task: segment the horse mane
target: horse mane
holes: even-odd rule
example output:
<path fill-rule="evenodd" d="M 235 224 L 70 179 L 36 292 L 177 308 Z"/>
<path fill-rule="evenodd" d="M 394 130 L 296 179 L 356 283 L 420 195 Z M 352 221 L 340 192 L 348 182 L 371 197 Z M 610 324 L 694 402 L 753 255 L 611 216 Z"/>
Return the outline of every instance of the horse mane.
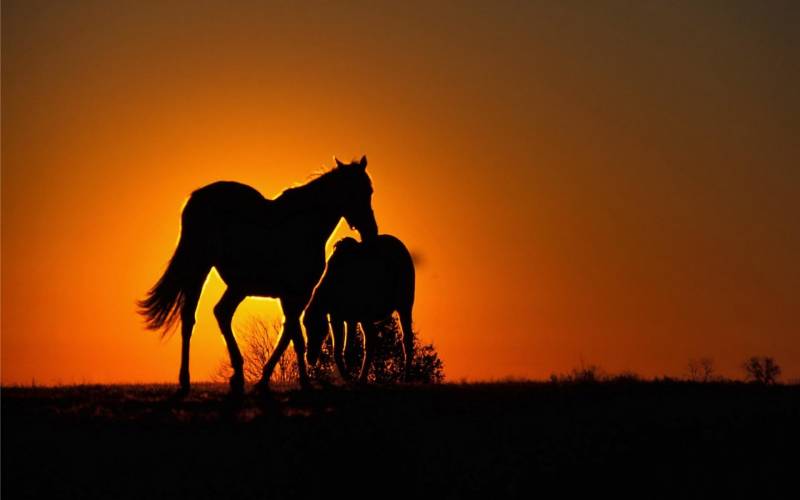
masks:
<path fill-rule="evenodd" d="M 324 200 L 331 195 L 335 193 L 335 190 L 329 189 L 332 184 L 340 180 L 356 162 L 349 164 L 337 165 L 329 169 L 312 175 L 310 180 L 301 185 L 288 188 L 281 192 L 273 201 L 279 203 L 284 207 L 290 211 L 308 206 L 311 199 L 316 202 Z"/>

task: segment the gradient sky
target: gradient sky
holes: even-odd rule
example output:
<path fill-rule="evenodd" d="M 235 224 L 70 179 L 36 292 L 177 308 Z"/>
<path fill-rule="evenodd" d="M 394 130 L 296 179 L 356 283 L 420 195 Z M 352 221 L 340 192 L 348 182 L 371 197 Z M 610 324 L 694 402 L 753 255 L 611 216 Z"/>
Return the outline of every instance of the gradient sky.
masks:
<path fill-rule="evenodd" d="M 97 1 L 24 1 L 2 1 L 2 383 L 176 382 L 179 360 L 179 335 L 165 341 L 143 327 L 133 305 L 160 276 L 178 238 L 180 206 L 192 190 L 221 178 L 249 183 L 270 197 L 333 164 L 332 155 L 348 160 L 366 153 L 375 188 L 374 206 L 381 231 L 399 236 L 419 258 L 415 324 L 423 340 L 435 342 L 450 380 L 548 376 L 587 363 L 612 371 L 632 370 L 646 376 L 683 374 L 689 358 L 712 356 L 720 373 L 739 377 L 741 362 L 749 355 L 774 355 L 788 379 L 800 377 L 800 91 L 800 2 L 363 2 L 317 3 Z M 227 353 L 210 310 L 225 286 L 214 273 L 200 302 L 191 367 L 194 380 L 208 379 Z M 236 313 L 235 328 L 253 316 L 278 317 L 274 301 L 248 299 Z"/>

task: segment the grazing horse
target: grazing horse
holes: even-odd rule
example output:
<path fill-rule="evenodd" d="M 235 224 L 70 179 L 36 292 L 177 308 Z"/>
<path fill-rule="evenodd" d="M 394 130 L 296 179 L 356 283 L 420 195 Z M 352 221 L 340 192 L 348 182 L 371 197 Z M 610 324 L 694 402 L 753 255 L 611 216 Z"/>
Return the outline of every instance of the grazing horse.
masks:
<path fill-rule="evenodd" d="M 353 334 L 357 323 L 361 323 L 364 334 L 364 355 L 359 378 L 360 383 L 366 381 L 373 357 L 377 330 L 375 323 L 384 320 L 398 311 L 403 335 L 403 345 L 405 357 L 404 377 L 407 381 L 413 359 L 412 309 L 414 300 L 415 278 L 414 264 L 408 251 L 401 241 L 391 235 L 380 235 L 361 244 L 352 238 L 345 238 L 335 244 L 335 249 L 327 264 L 325 272 L 306 309 L 303 321 L 308 339 L 308 362 L 313 365 L 318 359 L 322 345 L 328 333 L 328 314 L 334 341 L 334 357 L 338 370 L 343 378 L 348 379 L 343 357 L 345 340 L 345 323 L 348 337 Z"/>
<path fill-rule="evenodd" d="M 180 318 L 182 339 L 179 395 L 185 395 L 190 390 L 189 349 L 196 309 L 203 285 L 211 268 L 215 268 L 228 288 L 214 308 L 214 313 L 226 343 L 234 373 L 230 380 L 231 392 L 238 394 L 244 391 L 243 359 L 233 333 L 231 323 L 236 308 L 248 296 L 274 297 L 279 299 L 285 320 L 276 346 L 263 369 L 259 387 L 266 389 L 275 366 L 291 340 L 297 355 L 300 383 L 305 387 L 309 385 L 305 362 L 305 345 L 300 322 L 300 316 L 325 268 L 325 244 L 343 216 L 365 241 L 377 237 L 377 226 L 371 204 L 372 184 L 366 171 L 367 161 L 365 155 L 360 161 L 345 164 L 337 160 L 334 168 L 303 185 L 285 190 L 274 200 L 266 199 L 254 188 L 236 182 L 216 182 L 194 191 L 183 208 L 180 238 L 176 249 L 163 275 L 139 304 L 140 311 L 146 318 L 147 328 L 169 332 Z"/>

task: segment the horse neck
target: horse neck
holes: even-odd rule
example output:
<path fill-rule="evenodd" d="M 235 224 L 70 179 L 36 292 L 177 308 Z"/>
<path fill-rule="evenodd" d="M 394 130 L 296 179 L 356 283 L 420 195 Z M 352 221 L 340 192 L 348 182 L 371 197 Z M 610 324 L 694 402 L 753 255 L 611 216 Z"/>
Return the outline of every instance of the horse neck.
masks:
<path fill-rule="evenodd" d="M 322 228 L 321 237 L 323 247 L 332 233 L 333 233 L 342 217 L 342 215 L 337 214 L 334 212 L 317 212 L 317 219 L 319 226 Z"/>
<path fill-rule="evenodd" d="M 324 199 L 330 199 L 317 189 L 312 190 L 302 187 L 284 193 L 275 200 L 282 211 L 284 217 L 293 214 L 301 214 L 304 219 L 300 226 L 310 228 L 324 245 L 335 229 L 343 215 L 335 207 L 333 203 L 320 202 Z"/>

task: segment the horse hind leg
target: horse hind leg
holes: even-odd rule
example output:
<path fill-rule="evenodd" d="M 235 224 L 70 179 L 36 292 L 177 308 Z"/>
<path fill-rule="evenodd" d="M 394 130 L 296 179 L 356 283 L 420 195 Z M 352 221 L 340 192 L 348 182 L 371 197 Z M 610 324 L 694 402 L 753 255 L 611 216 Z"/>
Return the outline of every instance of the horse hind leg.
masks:
<path fill-rule="evenodd" d="M 195 318 L 196 310 L 202 289 L 203 280 L 196 280 L 191 285 L 187 286 L 182 290 L 183 296 L 183 303 L 181 306 L 181 338 L 182 342 L 181 355 L 181 362 L 179 374 L 179 380 L 180 388 L 178 392 L 178 397 L 188 395 L 190 388 L 189 358 L 191 337 L 195 323 Z"/>
<path fill-rule="evenodd" d="M 307 371 L 305 355 L 305 341 L 300 320 L 300 316 L 307 301 L 307 300 L 289 303 L 282 301 L 282 307 L 284 307 L 286 320 L 284 326 L 284 330 L 289 333 L 295 351 L 300 385 L 302 388 L 307 389 L 311 387 Z"/>
<path fill-rule="evenodd" d="M 257 385 L 257 389 L 264 391 L 268 390 L 270 379 L 275 368 L 279 362 L 291 339 L 289 334 L 285 332 L 285 327 L 282 327 L 278 340 L 263 369 L 261 378 Z"/>
<path fill-rule="evenodd" d="M 300 384 L 304 388 L 310 388 L 311 384 L 309 380 L 305 360 L 305 341 L 300 321 L 300 316 L 307 301 L 307 296 L 303 301 L 296 298 L 287 299 L 283 298 L 280 299 L 284 317 L 284 322 L 277 343 L 264 367 L 262 377 L 257 386 L 262 390 L 267 390 L 269 386 L 269 381 L 276 365 L 277 365 L 291 340 L 294 347 Z"/>
<path fill-rule="evenodd" d="M 312 388 L 308 375 L 305 356 L 305 341 L 300 320 L 301 315 L 309 297 L 293 296 L 290 298 L 281 298 L 281 306 L 283 310 L 285 320 L 281 334 L 281 341 L 285 335 L 291 340 L 295 351 L 299 381 L 302 388 L 307 389 Z M 274 352 L 273 355 L 279 355 L 282 353 Z"/>
<path fill-rule="evenodd" d="M 374 358 L 376 346 L 378 338 L 378 330 L 374 323 L 370 321 L 362 321 L 361 323 L 363 334 L 363 356 L 361 370 L 358 379 L 359 383 L 363 384 L 367 382 L 372 363 Z M 351 326 L 355 332 L 355 321 L 348 323 L 348 334 Z"/>
<path fill-rule="evenodd" d="M 233 369 L 233 374 L 230 380 L 230 389 L 232 394 L 237 395 L 243 394 L 244 390 L 244 381 L 243 358 L 232 330 L 232 320 L 237 307 L 244 300 L 245 295 L 239 293 L 228 288 L 214 308 L 214 314 L 226 343 L 230 358 L 231 365 Z"/>
<path fill-rule="evenodd" d="M 405 361 L 403 377 L 403 381 L 405 382 L 409 381 L 414 355 L 414 336 L 412 328 L 412 314 L 410 306 L 398 312 L 403 338 L 403 346 Z"/>
<path fill-rule="evenodd" d="M 350 375 L 345 363 L 344 356 L 347 339 L 345 329 L 345 322 L 339 318 L 332 317 L 330 323 L 333 336 L 334 360 L 339 374 L 343 381 L 348 382 L 350 381 Z"/>

